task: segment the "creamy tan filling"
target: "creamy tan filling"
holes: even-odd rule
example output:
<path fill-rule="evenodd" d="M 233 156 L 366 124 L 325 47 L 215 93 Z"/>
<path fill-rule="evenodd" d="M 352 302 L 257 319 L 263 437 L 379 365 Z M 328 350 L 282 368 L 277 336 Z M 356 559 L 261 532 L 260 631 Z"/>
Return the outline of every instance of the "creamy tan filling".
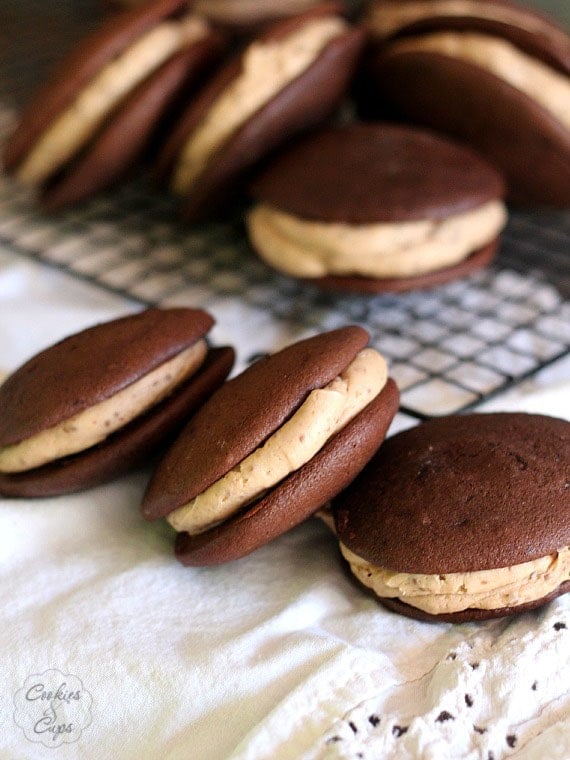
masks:
<path fill-rule="evenodd" d="M 359 580 L 382 598 L 397 598 L 410 605 L 431 614 L 453 613 L 468 609 L 482 609 L 489 610 L 520 605 L 543 598 L 556 589 L 564 582 L 570 580 L 570 547 L 564 547 L 557 552 L 535 560 L 503 568 L 465 573 L 449 573 L 435 575 L 400 573 L 373 565 L 351 551 L 340 542 L 340 548 L 352 571 Z"/>
<path fill-rule="evenodd" d="M 385 37 L 416 21 L 439 17 L 467 17 L 502 22 L 536 34 L 544 34 L 553 39 L 559 38 L 566 46 L 567 38 L 563 32 L 540 18 L 532 15 L 522 8 L 503 6 L 481 0 L 419 0 L 415 2 L 402 2 L 398 0 L 393 2 L 372 3 L 365 19 L 365 25 L 373 35 Z"/>
<path fill-rule="evenodd" d="M 433 271 L 450 266 L 464 259 L 471 253 L 496 238 L 506 222 L 506 209 L 500 201 L 491 201 L 475 209 L 438 221 L 429 220 L 397 223 L 384 223 L 353 225 L 305 221 L 262 204 L 253 209 L 248 216 L 248 230 L 252 243 L 263 259 L 274 268 L 294 276 L 312 278 L 331 275 L 351 274 L 382 278 L 401 278 Z"/>
<path fill-rule="evenodd" d="M 218 149 L 257 111 L 274 97 L 287 85 L 309 68 L 329 42 L 345 32 L 348 25 L 342 18 L 328 16 L 311 20 L 283 40 L 252 43 L 244 55 L 241 73 L 214 102 L 203 120 L 190 136 L 180 154 L 172 179 L 172 188 L 175 193 L 184 194 L 189 190 Z"/>
<path fill-rule="evenodd" d="M 570 130 L 570 78 L 520 51 L 509 42 L 481 34 L 448 32 L 427 35 L 395 42 L 390 49 L 392 53 L 429 51 L 472 62 L 493 74 L 536 101 L 566 128 Z"/>
<path fill-rule="evenodd" d="M 368 348 L 360 352 L 347 369 L 324 388 L 313 390 L 295 414 L 276 431 L 266 442 L 220 479 L 190 502 L 171 513 L 167 519 L 176 530 L 199 533 L 226 519 L 309 461 L 327 442 L 380 393 L 387 380 L 387 367 L 384 359 L 376 350 Z"/>
<path fill-rule="evenodd" d="M 32 186 L 40 185 L 79 151 L 95 133 L 114 108 L 139 84 L 177 52 L 206 35 L 208 28 L 204 20 L 193 15 L 180 20 L 164 21 L 142 36 L 125 51 L 99 71 L 79 94 L 71 105 L 52 122 L 33 147 L 18 169 L 17 176 L 23 182 Z"/>
<path fill-rule="evenodd" d="M 202 340 L 192 346 L 111 397 L 82 411 L 57 425 L 20 442 L 0 448 L 0 472 L 11 473 L 23 472 L 89 448 L 99 443 L 162 400 L 187 378 L 193 374 L 203 362 L 207 352 L 206 342 Z"/>
<path fill-rule="evenodd" d="M 317 0 L 272 0 L 261 2 L 257 0 L 196 0 L 193 7 L 195 12 L 202 14 L 211 19 L 223 22 L 249 24 L 276 15 L 280 17 L 296 14 L 316 4 Z"/>

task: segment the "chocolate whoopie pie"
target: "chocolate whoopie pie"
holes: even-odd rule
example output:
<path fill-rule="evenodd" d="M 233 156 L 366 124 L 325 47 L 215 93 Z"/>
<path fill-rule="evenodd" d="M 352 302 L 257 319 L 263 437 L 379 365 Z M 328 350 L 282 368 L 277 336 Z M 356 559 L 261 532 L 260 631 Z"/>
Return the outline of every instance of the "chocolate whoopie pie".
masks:
<path fill-rule="evenodd" d="M 140 7 L 126 11 L 106 21 L 104 25 L 78 43 L 28 105 L 6 145 L 3 156 L 4 168 L 23 183 L 37 189 L 43 206 L 49 210 L 56 210 L 78 202 L 110 186 L 141 160 L 173 102 L 197 80 L 219 55 L 222 45 L 220 35 L 212 30 L 203 18 L 190 14 L 185 0 L 155 0 Z"/>
<path fill-rule="evenodd" d="M 181 309 L 151 309 L 92 327 L 69 337 L 31 358 L 0 385 L 0 494 L 7 496 L 50 496 L 79 490 L 101 483 L 142 464 L 174 437 L 194 410 L 225 380 L 233 364 L 234 351 L 228 347 L 209 349 L 205 338 L 213 324 L 213 318 L 204 310 Z"/>
<path fill-rule="evenodd" d="M 519 413 L 497 413 L 447 417 L 430 421 L 390 438 L 351 485 L 334 502 L 335 523 L 342 553 L 359 581 L 374 591 L 384 605 L 407 616 L 427 620 L 457 622 L 499 617 L 534 608 L 570 590 L 570 422 L 556 418 Z"/>
<path fill-rule="evenodd" d="M 165 517 L 178 532 L 175 549 L 176 557 L 185 565 L 211 565 L 242 557 L 308 518 L 350 482 L 379 447 L 398 408 L 399 396 L 395 383 L 388 377 L 384 357 L 368 346 L 368 333 L 358 326 L 349 326 L 300 341 L 259 361 L 222 386 L 194 416 L 159 465 L 150 482 L 143 501 L 142 513 L 149 520 Z"/>
<path fill-rule="evenodd" d="M 316 131 L 281 153 L 253 182 L 251 191 L 258 203 L 248 215 L 247 226 L 253 249 L 272 267 L 291 276 L 309 280 L 321 287 L 362 292 L 400 291 L 437 285 L 465 275 L 491 261 L 507 216 L 502 199 L 504 188 L 500 173 L 470 150 L 422 130 L 390 124 L 355 123 Z"/>
<path fill-rule="evenodd" d="M 157 173 L 167 181 L 172 191 L 183 198 L 183 210 L 186 217 L 192 219 L 208 216 L 233 194 L 244 174 L 270 152 L 295 134 L 318 123 L 331 114 L 345 93 L 354 72 L 364 39 L 364 31 L 352 27 L 342 16 L 338 3 L 323 3 L 305 13 L 275 24 L 249 44 L 220 70 L 194 99 L 169 138 L 158 160 Z"/>
<path fill-rule="evenodd" d="M 509 197 L 517 203 L 570 207 L 570 35 L 550 19 L 505 0 L 376 0 L 369 9 L 366 25 L 376 44 L 366 66 L 365 109 L 373 109 L 375 100 L 384 110 L 388 104 L 400 116 L 467 142 L 483 154 L 505 173 L 509 186 Z"/>

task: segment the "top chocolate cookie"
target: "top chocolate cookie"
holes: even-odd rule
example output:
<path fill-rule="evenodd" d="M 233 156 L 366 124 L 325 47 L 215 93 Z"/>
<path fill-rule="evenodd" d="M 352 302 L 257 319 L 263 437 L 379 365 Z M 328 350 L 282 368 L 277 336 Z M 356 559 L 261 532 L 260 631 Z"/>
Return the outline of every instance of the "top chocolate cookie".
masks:
<path fill-rule="evenodd" d="M 504 184 L 501 175 L 487 162 L 471 150 L 427 131 L 398 125 L 366 123 L 354 123 L 347 126 L 318 130 L 281 153 L 251 184 L 251 193 L 259 201 L 306 220 L 352 224 L 368 224 L 376 222 L 402 222 L 423 219 L 439 220 L 472 209 L 503 196 Z"/>

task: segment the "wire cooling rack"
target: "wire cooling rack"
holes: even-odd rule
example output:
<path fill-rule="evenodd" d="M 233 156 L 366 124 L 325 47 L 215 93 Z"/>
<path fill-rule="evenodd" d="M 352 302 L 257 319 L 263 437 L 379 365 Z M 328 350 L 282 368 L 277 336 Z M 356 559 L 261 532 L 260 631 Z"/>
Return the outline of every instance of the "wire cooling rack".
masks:
<path fill-rule="evenodd" d="M 512 211 L 496 264 L 467 278 L 430 290 L 398 295 L 361 296 L 326 293 L 274 273 L 255 257 L 248 245 L 240 212 L 211 224 L 191 227 L 178 223 L 171 199 L 150 189 L 142 177 L 73 211 L 56 216 L 44 216 L 27 193 L 0 175 L 0 247 L 27 256 L 147 305 L 189 305 L 209 309 L 230 334 L 238 322 L 240 335 L 248 337 L 238 348 L 238 369 L 263 353 L 273 351 L 285 340 L 355 322 L 363 325 L 371 333 L 371 341 L 390 362 L 390 373 L 401 387 L 401 412 L 416 419 L 464 411 L 527 377 L 570 352 L 570 214 L 566 212 L 527 213 Z M 10 39 L 18 39 L 18 49 L 0 53 L 0 141 L 10 127 L 14 114 L 6 104 L 20 104 L 43 70 L 97 14 L 91 0 L 56 3 L 62 17 L 43 24 L 43 46 L 25 35 L 17 37 L 26 16 L 22 6 L 47 7 L 33 0 L 23 3 L 4 6 L 4 28 Z"/>

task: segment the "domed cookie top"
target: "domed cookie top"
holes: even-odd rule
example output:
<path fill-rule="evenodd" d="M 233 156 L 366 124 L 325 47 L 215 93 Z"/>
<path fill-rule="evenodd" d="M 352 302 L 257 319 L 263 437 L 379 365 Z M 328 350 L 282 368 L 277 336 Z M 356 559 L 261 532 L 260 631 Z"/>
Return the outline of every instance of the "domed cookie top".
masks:
<path fill-rule="evenodd" d="M 424 130 L 392 124 L 356 123 L 345 126 L 320 130 L 300 140 L 282 153 L 252 182 L 251 193 L 259 201 L 306 220 L 353 224 L 368 224 L 376 222 L 398 222 L 445 218 L 502 197 L 504 190 L 503 178 L 489 163 L 467 148 Z"/>

